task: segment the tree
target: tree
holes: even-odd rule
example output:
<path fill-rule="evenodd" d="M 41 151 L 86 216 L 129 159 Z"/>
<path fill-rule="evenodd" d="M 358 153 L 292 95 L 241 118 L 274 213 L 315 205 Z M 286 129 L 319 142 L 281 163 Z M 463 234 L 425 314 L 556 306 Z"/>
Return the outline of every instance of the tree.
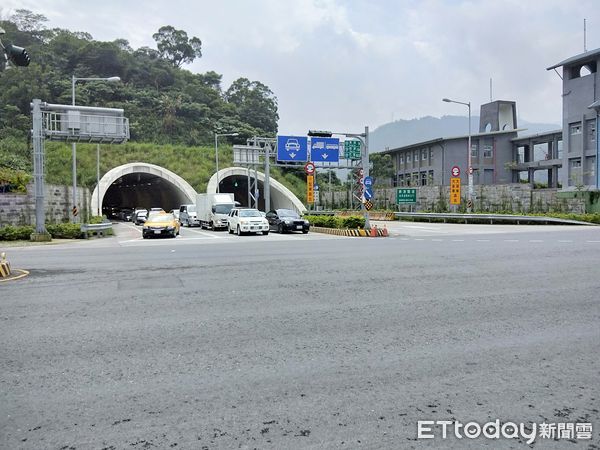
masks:
<path fill-rule="evenodd" d="M 262 130 L 268 134 L 275 134 L 277 131 L 277 122 L 279 118 L 277 108 L 277 100 L 272 91 L 265 85 L 257 81 L 250 81 L 245 78 L 239 78 L 233 82 L 229 89 L 225 92 L 225 97 L 228 102 L 235 105 L 239 119 L 249 124 L 254 127 Z"/>
<path fill-rule="evenodd" d="M 21 31 L 29 32 L 33 34 L 39 32 L 45 28 L 44 23 L 48 21 L 48 20 L 44 15 L 40 14 L 36 14 L 26 9 L 17 9 L 13 15 L 11 15 L 10 19 L 17 27 Z"/>
<path fill-rule="evenodd" d="M 370 173 L 370 174 L 375 180 L 378 184 L 385 184 L 393 177 L 394 173 L 393 165 L 391 155 L 378 153 L 374 153 L 370 155 L 370 160 L 373 164 L 373 168 Z"/>
<path fill-rule="evenodd" d="M 153 34 L 153 38 L 157 43 L 157 47 L 161 58 L 168 60 L 175 67 L 180 68 L 183 63 L 192 63 L 196 57 L 200 58 L 202 56 L 201 49 L 202 44 L 200 39 L 196 37 L 189 39 L 187 33 L 182 30 L 178 30 L 171 26 L 164 26 L 159 29 L 157 33 Z"/>

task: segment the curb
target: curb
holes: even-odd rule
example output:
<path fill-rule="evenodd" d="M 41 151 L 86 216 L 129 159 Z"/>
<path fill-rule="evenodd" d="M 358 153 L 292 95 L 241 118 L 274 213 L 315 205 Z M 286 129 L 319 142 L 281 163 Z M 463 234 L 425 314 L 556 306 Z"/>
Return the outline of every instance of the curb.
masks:
<path fill-rule="evenodd" d="M 320 227 L 311 226 L 310 230 L 315 232 L 339 236 L 352 237 L 386 237 L 389 235 L 386 227 L 382 229 L 375 227 L 369 230 L 360 228 L 358 229 L 340 229 Z"/>

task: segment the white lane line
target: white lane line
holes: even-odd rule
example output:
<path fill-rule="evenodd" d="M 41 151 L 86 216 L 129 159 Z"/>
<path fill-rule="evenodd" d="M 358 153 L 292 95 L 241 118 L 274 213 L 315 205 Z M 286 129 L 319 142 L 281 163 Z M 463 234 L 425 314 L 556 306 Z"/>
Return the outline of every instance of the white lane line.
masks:
<path fill-rule="evenodd" d="M 541 243 L 545 241 L 542 240 L 529 240 L 530 243 Z"/>
<path fill-rule="evenodd" d="M 504 242 L 519 242 L 519 240 L 517 239 L 505 239 Z"/>
<path fill-rule="evenodd" d="M 204 236 L 217 239 L 222 239 L 225 237 L 215 235 L 213 234 L 202 231 L 191 229 L 192 228 L 187 228 L 185 232 L 186 234 L 188 231 L 191 232 Z"/>
<path fill-rule="evenodd" d="M 600 240 L 588 240 L 585 242 L 590 243 L 600 243 Z"/>
<path fill-rule="evenodd" d="M 407 238 L 400 238 L 400 240 L 404 241 L 408 241 L 411 239 Z"/>
<path fill-rule="evenodd" d="M 477 239 L 476 242 L 490 242 L 490 240 L 488 239 Z"/>
<path fill-rule="evenodd" d="M 452 242 L 463 242 L 466 240 L 462 239 L 453 239 Z"/>
<path fill-rule="evenodd" d="M 423 241 L 426 239 L 420 238 L 415 238 L 415 241 Z"/>
<path fill-rule="evenodd" d="M 431 239 L 431 241 L 436 242 L 443 242 L 443 239 Z"/>
<path fill-rule="evenodd" d="M 574 241 L 572 240 L 558 240 L 558 242 L 563 243 L 571 243 Z"/>

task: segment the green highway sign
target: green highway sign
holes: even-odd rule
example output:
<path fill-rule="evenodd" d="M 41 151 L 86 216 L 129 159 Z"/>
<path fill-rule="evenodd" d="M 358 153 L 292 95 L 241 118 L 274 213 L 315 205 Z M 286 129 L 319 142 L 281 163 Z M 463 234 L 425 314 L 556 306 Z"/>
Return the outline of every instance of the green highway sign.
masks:
<path fill-rule="evenodd" d="M 361 159 L 361 142 L 358 140 L 346 140 L 344 143 L 344 157 L 347 159 Z"/>
<path fill-rule="evenodd" d="M 397 204 L 414 203 L 416 203 L 416 189 L 399 189 L 401 188 L 397 189 L 397 194 L 396 199 Z"/>

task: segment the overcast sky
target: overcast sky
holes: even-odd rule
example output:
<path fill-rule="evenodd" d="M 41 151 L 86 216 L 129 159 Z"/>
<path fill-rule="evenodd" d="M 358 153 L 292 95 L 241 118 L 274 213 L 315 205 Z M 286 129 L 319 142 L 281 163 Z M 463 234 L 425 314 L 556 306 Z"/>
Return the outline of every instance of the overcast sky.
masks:
<path fill-rule="evenodd" d="M 203 56 L 185 68 L 197 74 L 212 70 L 223 75 L 223 90 L 236 78 L 244 77 L 265 83 L 277 96 L 279 108 L 279 131 L 283 134 L 303 134 L 309 129 L 361 132 L 367 124 L 373 129 L 389 121 L 426 116 L 466 115 L 466 107 L 440 101 L 444 97 L 472 103 L 474 116 L 478 114 L 480 105 L 490 100 L 490 77 L 493 81 L 493 100 L 516 100 L 519 117 L 532 122 L 561 123 L 561 80 L 554 71 L 545 71 L 547 67 L 584 51 L 583 19 L 587 19 L 587 50 L 600 48 L 600 6 L 598 0 L 470 0 L 217 0 L 184 1 L 64 0 L 2 0 L 0 16 L 4 18 L 19 7 L 46 15 L 49 20 L 46 26 L 89 32 L 96 40 L 109 41 L 125 37 L 133 48 L 148 46 L 156 48 L 152 36 L 162 25 L 170 25 L 202 40 Z"/>

